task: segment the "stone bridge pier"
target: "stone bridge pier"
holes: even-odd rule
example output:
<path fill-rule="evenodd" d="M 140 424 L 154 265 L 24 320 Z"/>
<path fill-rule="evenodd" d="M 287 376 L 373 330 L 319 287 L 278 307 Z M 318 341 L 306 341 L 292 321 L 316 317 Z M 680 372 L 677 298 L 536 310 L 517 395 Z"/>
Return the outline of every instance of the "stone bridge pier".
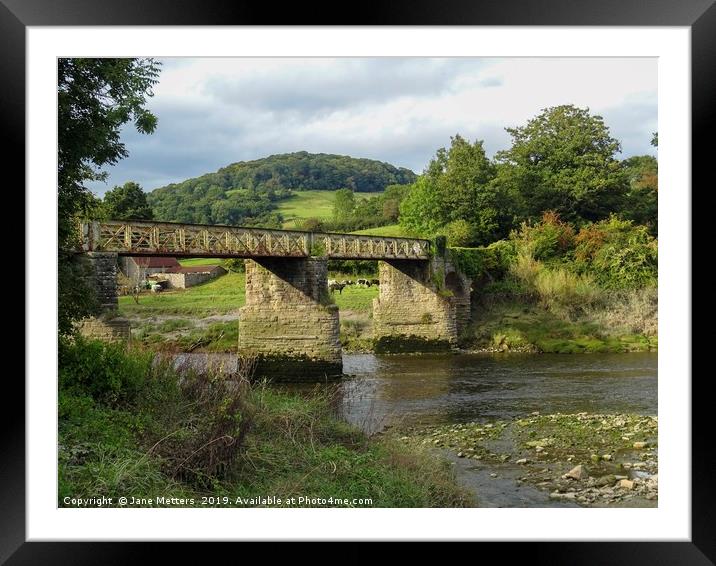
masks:
<path fill-rule="evenodd" d="M 342 370 L 338 307 L 331 303 L 327 288 L 327 258 L 306 258 L 270 258 L 245 260 L 246 274 L 246 304 L 240 311 L 239 324 L 239 352 L 245 356 L 256 356 L 255 375 L 279 380 L 318 379 L 334 379 L 341 376 Z"/>
<path fill-rule="evenodd" d="M 81 263 L 85 273 L 85 281 L 95 292 L 99 303 L 100 311 L 97 316 L 84 319 L 78 323 L 79 333 L 88 338 L 112 341 L 130 341 L 130 324 L 128 320 L 118 316 L 117 270 L 118 254 L 110 252 L 89 252 L 76 256 L 75 260 Z"/>
<path fill-rule="evenodd" d="M 449 350 L 457 346 L 459 336 L 468 323 L 470 315 L 470 302 L 471 280 L 457 270 L 449 259 L 437 257 L 426 261 L 395 260 L 379 261 L 379 296 L 373 301 L 373 322 L 375 349 L 377 353 Z"/>

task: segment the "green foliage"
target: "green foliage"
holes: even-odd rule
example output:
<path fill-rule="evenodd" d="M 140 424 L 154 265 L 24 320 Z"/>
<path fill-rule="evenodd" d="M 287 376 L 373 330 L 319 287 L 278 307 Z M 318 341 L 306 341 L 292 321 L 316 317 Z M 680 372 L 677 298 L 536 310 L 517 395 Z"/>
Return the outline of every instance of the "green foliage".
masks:
<path fill-rule="evenodd" d="M 440 194 L 434 184 L 430 182 L 426 176 L 421 176 L 411 187 L 410 192 L 400 206 L 400 213 L 399 222 L 401 227 L 407 231 L 427 237 L 436 233 L 445 224 L 442 213 L 443 205 Z"/>
<path fill-rule="evenodd" d="M 139 184 L 132 182 L 128 182 L 121 186 L 116 186 L 105 194 L 102 205 L 105 217 L 114 220 L 153 220 L 153 214 L 151 207 L 147 203 L 146 195 Z"/>
<path fill-rule="evenodd" d="M 245 263 L 244 259 L 237 258 L 228 259 L 223 261 L 223 266 L 229 271 L 236 273 L 245 273 Z"/>
<path fill-rule="evenodd" d="M 620 143 L 611 136 L 601 117 L 591 115 L 588 110 L 569 105 L 546 108 L 524 126 L 506 129 L 512 137 L 512 148 L 497 153 L 498 168 L 497 183 L 511 194 L 521 218 L 539 218 L 545 210 L 553 210 L 569 222 L 595 221 L 605 218 L 622 207 L 629 185 L 624 171 L 614 156 L 620 151 Z"/>
<path fill-rule="evenodd" d="M 575 259 L 577 270 L 590 274 L 605 288 L 619 289 L 638 288 L 657 284 L 658 272 L 658 247 L 656 239 L 651 236 L 645 226 L 635 226 L 629 221 L 621 220 L 614 216 L 607 220 L 584 227 L 576 237 Z"/>
<path fill-rule="evenodd" d="M 338 186 L 359 192 L 379 192 L 389 185 L 414 182 L 415 176 L 411 171 L 378 161 L 326 154 L 312 154 L 305 152 L 275 155 L 262 159 L 232 164 L 213 173 L 156 189 L 148 194 L 148 200 L 158 220 L 237 225 L 264 225 L 268 222 L 281 226 L 281 218 L 276 212 L 278 204 L 292 195 L 294 191 L 315 190 L 334 191 Z"/>
<path fill-rule="evenodd" d="M 461 247 L 468 246 L 474 239 L 473 226 L 466 220 L 460 219 L 451 222 L 444 226 L 441 231 L 447 237 L 447 245 L 453 247 Z"/>
<path fill-rule="evenodd" d="M 632 221 L 636 224 L 646 225 L 651 234 L 656 236 L 658 232 L 658 163 L 655 157 L 648 155 L 632 157 L 620 162 L 629 179 L 629 189 L 626 199 L 626 203 L 621 213 L 624 218 Z"/>
<path fill-rule="evenodd" d="M 315 217 L 311 217 L 304 220 L 301 224 L 301 229 L 305 231 L 314 232 L 320 232 L 324 231 L 324 226 L 323 221 Z"/>
<path fill-rule="evenodd" d="M 334 192 L 333 218 L 338 222 L 342 222 L 350 218 L 354 211 L 356 204 L 356 200 L 353 191 L 349 189 L 340 189 Z"/>
<path fill-rule="evenodd" d="M 546 211 L 542 216 L 541 222 L 534 224 L 523 223 L 518 231 L 511 234 L 510 239 L 514 241 L 516 250 L 529 255 L 538 260 L 547 260 L 562 257 L 567 252 L 574 247 L 575 231 L 571 225 L 560 220 L 559 215 L 552 211 Z"/>
<path fill-rule="evenodd" d="M 469 225 L 470 230 L 460 230 L 460 244 L 486 244 L 506 234 L 511 222 L 509 205 L 503 190 L 493 182 L 495 175 L 495 167 L 486 156 L 482 140 L 471 144 L 459 135 L 451 138 L 450 149 L 440 148 L 423 175 L 413 186 L 400 208 L 400 225 L 413 232 L 429 237 L 439 233 L 455 232 L 457 226 Z"/>
<path fill-rule="evenodd" d="M 89 284 L 92 268 L 87 259 L 71 251 L 60 248 L 58 254 L 58 330 L 59 336 L 68 336 L 75 333 L 75 322 L 85 317 L 100 314 L 100 305 L 93 287 Z"/>
<path fill-rule="evenodd" d="M 596 284 L 591 276 L 584 274 L 577 274 L 562 268 L 540 268 L 535 275 L 533 282 L 534 287 L 542 303 L 553 310 L 560 309 L 574 310 L 583 309 L 596 303 L 601 299 L 602 291 Z"/>
<path fill-rule="evenodd" d="M 90 216 L 97 212 L 97 200 L 84 185 L 87 181 L 106 179 L 106 173 L 101 170 L 105 165 L 113 165 L 129 154 L 119 137 L 122 126 L 131 121 L 138 132 L 149 134 L 156 129 L 157 119 L 145 106 L 159 73 L 159 63 L 151 59 L 121 58 L 59 58 L 58 63 L 58 257 L 60 267 L 58 281 L 58 308 L 59 330 L 61 335 L 72 333 L 74 320 L 93 314 L 95 305 L 92 288 L 84 284 L 78 269 L 70 265 L 69 251 L 77 242 L 76 221 L 79 217 Z"/>
<path fill-rule="evenodd" d="M 61 389 L 80 391 L 95 400 L 107 404 L 114 404 L 133 400 L 141 389 L 151 366 L 151 355 L 134 351 L 132 355 L 127 355 L 125 345 L 118 343 L 107 343 L 96 341 L 88 341 L 79 336 L 73 340 L 59 339 L 59 383 Z"/>
<path fill-rule="evenodd" d="M 450 257 L 458 269 L 469 277 L 475 279 L 486 277 L 493 279 L 499 279 L 505 275 L 515 258 L 515 251 L 513 242 L 502 240 L 493 243 L 488 246 L 475 248 L 453 247 L 449 249 Z"/>

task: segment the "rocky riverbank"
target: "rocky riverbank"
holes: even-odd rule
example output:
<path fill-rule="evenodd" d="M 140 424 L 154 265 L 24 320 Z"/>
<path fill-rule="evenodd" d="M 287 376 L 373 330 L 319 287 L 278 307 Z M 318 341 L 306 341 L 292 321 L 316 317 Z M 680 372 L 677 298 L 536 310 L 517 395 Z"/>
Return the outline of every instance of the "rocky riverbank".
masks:
<path fill-rule="evenodd" d="M 410 427 L 400 432 L 402 441 L 449 451 L 460 463 L 458 469 L 461 474 L 488 474 L 496 482 L 510 481 L 517 492 L 521 486 L 538 489 L 548 495 L 545 504 L 570 502 L 580 506 L 595 507 L 655 507 L 658 499 L 658 480 L 657 417 L 628 414 L 594 414 L 581 412 L 576 414 L 531 414 L 515 420 L 420 427 Z M 476 495 L 480 504 L 479 486 Z"/>

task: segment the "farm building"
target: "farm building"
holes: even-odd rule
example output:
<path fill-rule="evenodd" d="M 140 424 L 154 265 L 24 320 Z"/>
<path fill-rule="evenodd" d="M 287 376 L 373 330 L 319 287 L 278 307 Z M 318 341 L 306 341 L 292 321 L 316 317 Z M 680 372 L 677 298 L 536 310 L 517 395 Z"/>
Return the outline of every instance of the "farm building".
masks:
<path fill-rule="evenodd" d="M 159 280 L 163 280 L 167 281 L 170 288 L 187 288 L 204 282 L 217 277 L 226 273 L 226 269 L 218 265 L 201 265 L 199 266 L 180 266 L 154 276 Z"/>
<path fill-rule="evenodd" d="M 182 267 L 175 257 L 158 257 L 148 256 L 146 257 L 124 257 L 120 258 L 120 268 L 123 274 L 133 281 L 146 279 L 148 276 L 159 273 L 164 273 L 170 270 Z"/>
<path fill-rule="evenodd" d="M 167 288 L 187 288 L 217 277 L 226 273 L 225 269 L 218 265 L 182 266 L 174 257 L 127 257 L 121 258 L 120 268 L 124 275 L 133 281 L 139 282 L 145 280 L 166 281 Z"/>

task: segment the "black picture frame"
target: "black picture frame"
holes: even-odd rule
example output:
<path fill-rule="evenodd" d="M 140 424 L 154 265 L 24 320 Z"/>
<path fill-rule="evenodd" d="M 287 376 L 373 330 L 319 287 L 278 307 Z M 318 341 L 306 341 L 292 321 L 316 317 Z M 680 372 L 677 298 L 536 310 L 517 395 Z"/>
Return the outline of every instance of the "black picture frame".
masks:
<path fill-rule="evenodd" d="M 3 46 L 0 56 L 0 110 L 6 147 L 4 151 L 7 165 L 24 163 L 25 139 L 25 38 L 27 26 L 148 25 L 430 25 L 687 26 L 692 30 L 692 141 L 693 185 L 706 187 L 706 173 L 713 144 L 707 143 L 713 126 L 716 95 L 716 7 L 713 0 L 605 0 L 587 2 L 582 0 L 507 0 L 493 1 L 445 0 L 439 3 L 422 0 L 398 0 L 383 4 L 367 0 L 349 11 L 339 4 L 275 4 L 208 0 L 198 1 L 128 0 L 112 3 L 99 0 L 0 0 L 0 42 Z M 509 550 L 511 560 L 521 554 L 532 563 L 567 564 L 714 564 L 716 553 L 713 450 L 709 437 L 713 427 L 708 407 L 710 372 L 705 372 L 700 380 L 692 380 L 692 537 L 690 542 L 568 542 L 514 543 Z M 2 429 L 3 439 L 0 461 L 0 564 L 127 564 L 147 558 L 149 547 L 158 543 L 133 543 L 25 542 L 25 426 L 24 403 L 12 403 L 17 411 Z M 160 548 L 164 562 L 191 558 L 187 545 L 164 545 Z M 24 386 L 14 375 L 7 374 L 4 386 L 5 399 L 24 399 Z M 20 178 L 15 186 L 24 186 L 24 168 L 14 167 Z M 664 376 L 669 379 L 688 379 L 692 376 Z M 204 560 L 210 552 L 203 547 Z"/>

